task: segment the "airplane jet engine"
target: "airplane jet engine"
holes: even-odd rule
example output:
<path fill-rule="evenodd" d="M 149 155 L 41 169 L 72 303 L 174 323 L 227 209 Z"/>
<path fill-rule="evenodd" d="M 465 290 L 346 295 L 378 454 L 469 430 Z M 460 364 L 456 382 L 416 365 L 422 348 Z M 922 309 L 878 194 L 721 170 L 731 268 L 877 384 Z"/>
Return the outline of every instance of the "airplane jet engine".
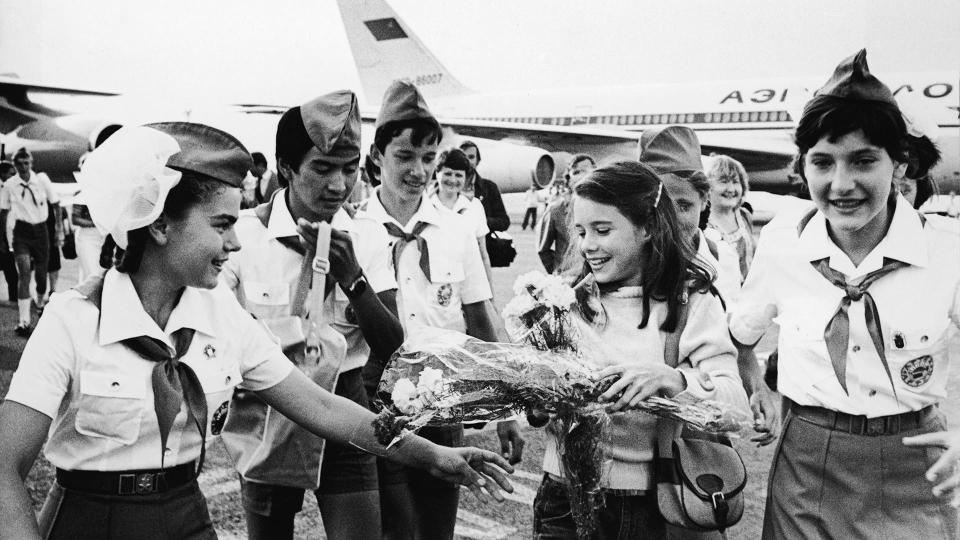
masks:
<path fill-rule="evenodd" d="M 530 146 L 473 137 L 467 138 L 455 135 L 449 138 L 452 145 L 458 146 L 466 139 L 478 144 L 481 160 L 477 170 L 482 177 L 496 182 L 502 193 L 525 192 L 533 182 L 539 187 L 546 187 L 553 179 L 556 166 L 552 155 L 545 150 Z M 446 135 L 442 147 L 448 147 Z"/>
<path fill-rule="evenodd" d="M 55 118 L 43 118 L 22 125 L 3 138 L 4 153 L 8 159 L 21 147 L 27 148 L 34 156 L 34 170 L 47 173 L 54 182 L 74 182 L 73 172 L 77 171 L 80 157 L 92 149 L 121 127 L 121 124 L 112 123 L 84 115 L 69 115 Z"/>

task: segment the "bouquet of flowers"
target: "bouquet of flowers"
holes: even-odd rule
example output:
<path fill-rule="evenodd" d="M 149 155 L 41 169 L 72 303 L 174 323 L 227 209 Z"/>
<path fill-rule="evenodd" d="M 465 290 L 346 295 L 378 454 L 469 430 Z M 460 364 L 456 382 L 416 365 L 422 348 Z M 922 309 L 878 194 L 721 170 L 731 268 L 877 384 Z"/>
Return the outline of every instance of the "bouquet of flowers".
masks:
<path fill-rule="evenodd" d="M 514 288 L 517 295 L 504 309 L 504 318 L 514 343 L 486 343 L 457 332 L 430 328 L 418 329 L 392 357 L 379 383 L 378 400 L 382 409 L 374 423 L 380 443 L 389 446 L 426 425 L 449 425 L 464 422 L 501 420 L 520 412 L 538 411 L 551 419 L 571 504 L 579 535 L 588 536 L 595 529 L 596 510 L 603 506 L 601 480 L 604 462 L 605 428 L 610 416 L 598 399 L 615 380 L 599 378 L 584 341 L 574 324 L 571 311 L 575 303 L 575 291 L 559 277 L 530 272 L 519 277 Z M 637 406 L 642 411 L 687 423 L 701 430 L 716 433 L 740 430 L 741 421 L 720 403 L 652 397 Z"/>

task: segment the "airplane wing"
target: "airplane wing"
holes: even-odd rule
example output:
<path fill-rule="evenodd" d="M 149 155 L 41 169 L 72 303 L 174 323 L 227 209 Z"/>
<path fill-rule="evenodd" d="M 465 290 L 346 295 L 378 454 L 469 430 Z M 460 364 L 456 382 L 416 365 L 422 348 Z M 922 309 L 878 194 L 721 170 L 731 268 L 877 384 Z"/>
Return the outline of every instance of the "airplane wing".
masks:
<path fill-rule="evenodd" d="M 0 95 L 19 94 L 31 92 L 61 94 L 99 96 L 115 96 L 120 95 L 115 93 L 102 91 L 41 84 L 32 82 L 7 74 L 0 74 Z"/>

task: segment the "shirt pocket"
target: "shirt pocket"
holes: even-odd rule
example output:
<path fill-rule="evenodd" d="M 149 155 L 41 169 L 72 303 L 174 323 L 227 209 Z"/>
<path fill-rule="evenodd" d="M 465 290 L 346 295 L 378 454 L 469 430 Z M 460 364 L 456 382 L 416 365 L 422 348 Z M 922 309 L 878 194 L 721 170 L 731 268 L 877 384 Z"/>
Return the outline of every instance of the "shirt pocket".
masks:
<path fill-rule="evenodd" d="M 208 409 L 207 428 L 208 437 L 220 435 L 226 421 L 229 411 L 229 405 L 235 388 L 243 381 L 242 374 L 238 365 L 216 366 L 195 371 L 204 391 Z"/>
<path fill-rule="evenodd" d="M 896 381 L 897 377 L 910 391 L 928 392 L 934 380 L 938 379 L 945 383 L 945 377 L 935 377 L 939 371 L 946 369 L 947 357 L 947 347 L 951 334 L 949 330 L 950 321 L 945 316 L 943 319 L 919 324 L 915 321 L 909 324 L 897 325 L 885 330 L 886 349 L 892 375 Z"/>
<path fill-rule="evenodd" d="M 76 432 L 86 436 L 107 439 L 127 445 L 132 444 L 138 439 L 147 396 L 146 380 L 137 376 L 125 374 L 115 374 L 83 370 L 80 374 L 80 395 L 75 423 Z"/>
<path fill-rule="evenodd" d="M 290 289 L 289 284 L 281 282 L 242 281 L 242 283 L 247 310 L 259 317 L 263 316 L 270 317 L 288 315 L 288 307 L 290 303 Z"/>
<path fill-rule="evenodd" d="M 430 264 L 431 276 L 431 281 L 426 291 L 428 304 L 432 307 L 442 309 L 459 309 L 461 304 L 460 293 L 465 274 L 463 266 L 461 262 L 440 258 L 431 258 Z"/>

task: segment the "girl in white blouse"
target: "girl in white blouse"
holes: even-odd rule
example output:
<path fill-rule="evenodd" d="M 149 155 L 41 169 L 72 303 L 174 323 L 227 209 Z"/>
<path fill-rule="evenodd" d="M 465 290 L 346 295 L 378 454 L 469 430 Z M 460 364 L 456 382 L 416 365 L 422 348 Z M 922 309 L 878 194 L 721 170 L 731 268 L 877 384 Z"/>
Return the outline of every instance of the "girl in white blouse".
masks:
<path fill-rule="evenodd" d="M 238 385 L 258 393 L 265 402 L 321 437 L 349 443 L 428 470 L 446 480 L 468 485 L 479 495 L 483 486 L 499 499 L 498 486 L 510 487 L 496 467 L 511 468 L 499 455 L 471 448 L 442 448 L 417 437 L 406 438 L 396 450 L 387 451 L 374 439 L 371 411 L 321 389 L 288 362 L 275 342 L 218 282 L 218 274 L 230 253 L 241 249 L 233 228 L 240 206 L 240 185 L 252 159 L 241 144 L 229 134 L 199 124 L 172 123 L 123 129 L 89 156 L 81 180 L 94 223 L 111 234 L 125 251 L 118 267 L 54 298 L 27 345 L 0 414 L 0 538 L 216 538 L 197 479 L 207 442 L 223 427 L 231 394 Z M 45 455 L 57 469 L 57 479 L 37 524 L 24 480 L 45 440 Z"/>

